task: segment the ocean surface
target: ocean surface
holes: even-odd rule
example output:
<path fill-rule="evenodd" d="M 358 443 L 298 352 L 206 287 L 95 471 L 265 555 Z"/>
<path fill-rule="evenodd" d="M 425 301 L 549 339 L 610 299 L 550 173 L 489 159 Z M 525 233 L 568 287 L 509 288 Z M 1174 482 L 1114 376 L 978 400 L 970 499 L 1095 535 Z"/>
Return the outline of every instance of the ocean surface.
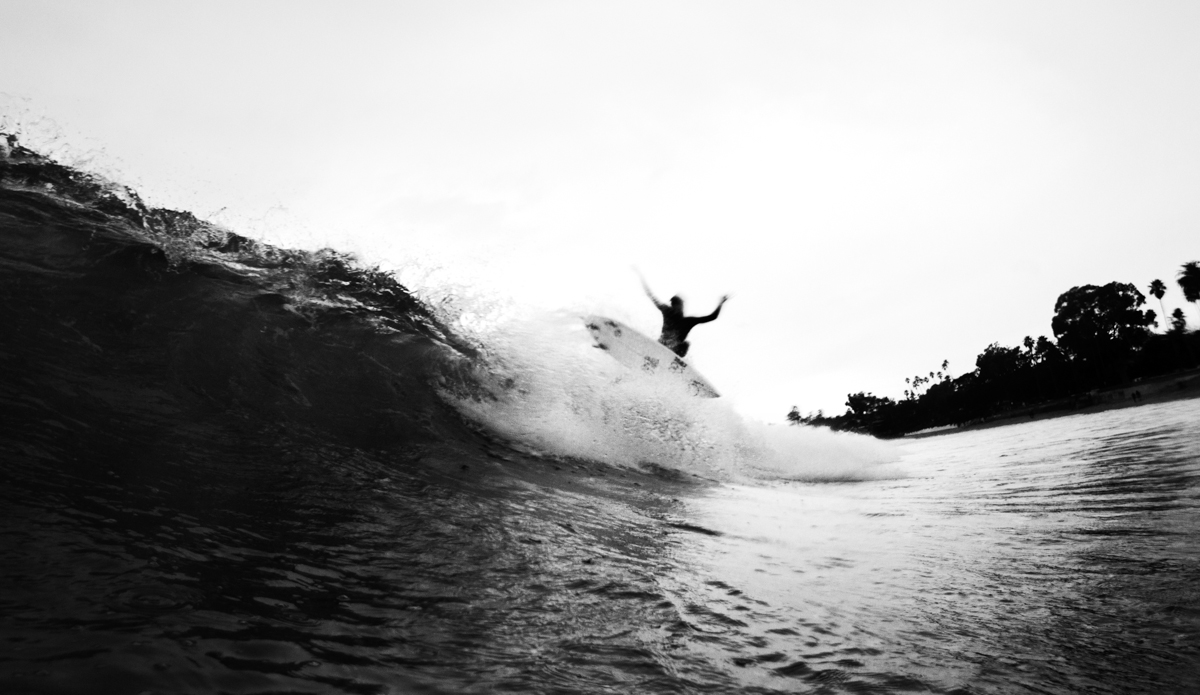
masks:
<path fill-rule="evenodd" d="M 489 324 L 342 253 L 275 249 L 181 213 L 149 208 L 130 190 L 47 160 L 10 142 L 0 156 L 0 693 L 1195 693 L 1200 684 L 1200 399 L 1191 399 L 892 443 L 852 435 L 746 421 L 721 399 L 693 399 L 683 386 L 626 372 L 593 346 L 571 312 Z"/>

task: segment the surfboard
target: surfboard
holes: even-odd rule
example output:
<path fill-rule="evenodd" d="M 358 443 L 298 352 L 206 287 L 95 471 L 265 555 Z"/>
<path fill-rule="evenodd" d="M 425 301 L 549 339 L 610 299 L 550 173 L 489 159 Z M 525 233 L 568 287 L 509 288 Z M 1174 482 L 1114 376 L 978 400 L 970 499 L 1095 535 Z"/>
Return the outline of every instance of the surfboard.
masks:
<path fill-rule="evenodd" d="M 692 393 L 698 396 L 716 398 L 719 394 L 711 384 L 695 369 L 669 349 L 654 340 L 618 321 L 597 315 L 584 316 L 584 323 L 594 339 L 594 347 L 604 350 L 617 361 L 630 369 L 652 374 L 672 375 L 684 381 Z"/>

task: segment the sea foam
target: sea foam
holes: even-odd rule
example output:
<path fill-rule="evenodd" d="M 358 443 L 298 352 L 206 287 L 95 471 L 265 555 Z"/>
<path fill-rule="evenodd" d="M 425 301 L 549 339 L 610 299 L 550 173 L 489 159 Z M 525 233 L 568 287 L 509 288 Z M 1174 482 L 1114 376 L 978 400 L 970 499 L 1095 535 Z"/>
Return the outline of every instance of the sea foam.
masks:
<path fill-rule="evenodd" d="M 896 446 L 873 438 L 815 428 L 763 423 L 742 417 L 726 399 L 696 398 L 674 374 L 652 375 L 625 368 L 594 345 L 579 313 L 562 311 L 502 320 L 476 334 L 487 354 L 471 371 L 480 388 L 468 393 L 447 391 L 445 395 L 463 414 L 516 444 L 543 455 L 587 459 L 624 467 L 660 466 L 715 479 L 863 480 L 897 475 L 887 464 L 899 458 Z"/>

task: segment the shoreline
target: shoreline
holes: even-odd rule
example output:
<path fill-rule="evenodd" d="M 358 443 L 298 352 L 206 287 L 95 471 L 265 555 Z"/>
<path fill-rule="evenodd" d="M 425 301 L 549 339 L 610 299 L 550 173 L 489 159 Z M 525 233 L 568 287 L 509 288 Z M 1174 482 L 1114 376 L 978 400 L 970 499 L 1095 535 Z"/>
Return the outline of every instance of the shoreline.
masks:
<path fill-rule="evenodd" d="M 896 439 L 918 439 L 975 430 L 999 427 L 1076 415 L 1128 408 L 1200 397 L 1200 368 L 1179 373 L 1157 377 L 1115 388 L 1084 394 L 1081 398 L 1093 399 L 1090 404 L 1077 407 L 1054 408 L 1052 403 L 1043 403 L 1011 411 L 959 426 L 946 426 L 907 434 Z"/>

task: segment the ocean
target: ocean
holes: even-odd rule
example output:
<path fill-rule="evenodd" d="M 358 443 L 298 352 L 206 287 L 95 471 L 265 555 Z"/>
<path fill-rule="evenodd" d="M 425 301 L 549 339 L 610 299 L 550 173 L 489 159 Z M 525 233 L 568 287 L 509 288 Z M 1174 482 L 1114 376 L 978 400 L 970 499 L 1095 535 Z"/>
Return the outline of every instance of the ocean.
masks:
<path fill-rule="evenodd" d="M 591 345 L 581 321 L 569 312 L 482 325 L 461 310 L 343 253 L 276 249 L 182 213 L 150 208 L 132 191 L 9 144 L 0 158 L 0 693 L 1192 693 L 1200 679 L 1200 400 L 1190 399 L 898 442 L 746 420 L 720 399 L 694 399 L 681 384 L 632 375 Z"/>

